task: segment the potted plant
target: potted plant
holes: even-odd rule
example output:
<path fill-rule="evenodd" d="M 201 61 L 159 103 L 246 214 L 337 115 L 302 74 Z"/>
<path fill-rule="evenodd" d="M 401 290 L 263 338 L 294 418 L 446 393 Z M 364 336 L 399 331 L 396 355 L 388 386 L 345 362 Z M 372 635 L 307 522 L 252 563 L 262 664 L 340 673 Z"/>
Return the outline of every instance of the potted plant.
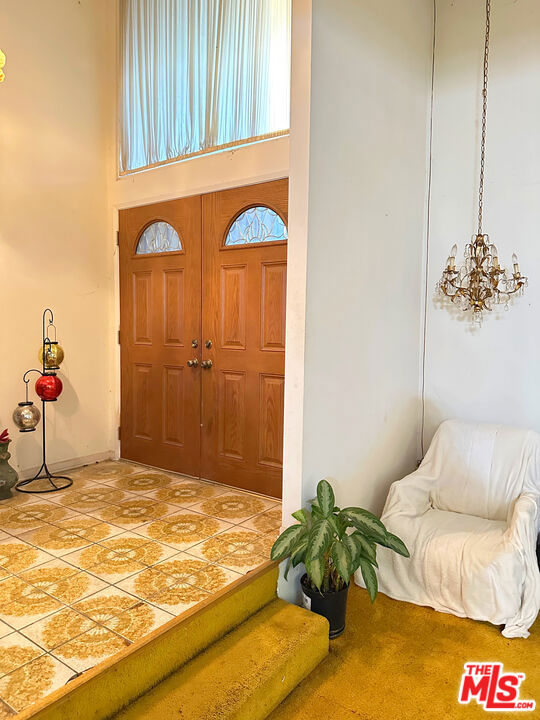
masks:
<path fill-rule="evenodd" d="M 18 480 L 18 474 L 9 464 L 9 460 L 11 456 L 8 450 L 11 440 L 7 429 L 6 429 L 0 433 L 0 500 L 8 498 L 12 496 L 11 488 L 14 487 Z"/>
<path fill-rule="evenodd" d="M 300 578 L 305 607 L 329 619 L 331 638 L 337 637 L 344 631 L 347 596 L 351 576 L 359 567 L 372 603 L 375 599 L 378 591 L 377 577 L 376 544 L 382 545 L 408 558 L 410 553 L 400 538 L 387 531 L 382 522 L 372 512 L 356 507 L 348 507 L 342 510 L 335 506 L 335 496 L 330 483 L 323 479 L 317 485 L 317 498 L 311 501 L 311 510 L 301 509 L 291 515 L 300 522 L 288 528 L 276 539 L 271 551 L 271 559 L 277 561 L 288 559 L 285 579 L 291 566 L 295 567 L 303 562 L 307 572 Z"/>

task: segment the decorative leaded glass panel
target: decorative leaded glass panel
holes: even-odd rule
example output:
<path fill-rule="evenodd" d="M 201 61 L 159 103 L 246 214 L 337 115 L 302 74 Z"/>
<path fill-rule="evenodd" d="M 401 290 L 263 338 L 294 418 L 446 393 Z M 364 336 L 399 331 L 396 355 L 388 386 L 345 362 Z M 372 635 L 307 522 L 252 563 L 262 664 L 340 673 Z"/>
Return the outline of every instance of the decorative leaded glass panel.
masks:
<path fill-rule="evenodd" d="M 163 221 L 156 221 L 147 227 L 141 235 L 137 245 L 136 254 L 144 254 L 182 251 L 182 246 L 180 238 L 176 230 L 169 224 Z"/>
<path fill-rule="evenodd" d="M 287 240 L 288 236 L 286 227 L 280 216 L 270 208 L 265 206 L 258 206 L 247 209 L 238 216 L 231 226 L 227 235 L 225 243 L 226 246 L 241 245 L 255 243 L 281 241 Z"/>

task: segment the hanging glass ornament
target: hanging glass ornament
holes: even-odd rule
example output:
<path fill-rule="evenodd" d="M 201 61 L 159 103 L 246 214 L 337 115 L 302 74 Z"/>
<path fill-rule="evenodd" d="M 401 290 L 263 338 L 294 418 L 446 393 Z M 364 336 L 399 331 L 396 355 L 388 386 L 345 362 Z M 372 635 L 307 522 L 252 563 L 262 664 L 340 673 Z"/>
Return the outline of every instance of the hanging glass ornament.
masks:
<path fill-rule="evenodd" d="M 45 402 L 55 401 L 62 392 L 63 386 L 61 381 L 56 374 L 46 374 L 37 379 L 35 386 L 35 390 L 38 396 Z"/>
<path fill-rule="evenodd" d="M 52 370 L 59 369 L 60 365 L 64 359 L 64 351 L 61 345 L 56 341 L 45 340 L 44 344 L 40 348 L 38 354 L 39 361 L 45 369 Z"/>
<path fill-rule="evenodd" d="M 19 403 L 13 414 L 13 420 L 20 432 L 29 432 L 34 431 L 41 418 L 40 410 L 35 406 L 33 402 L 27 400 Z"/>

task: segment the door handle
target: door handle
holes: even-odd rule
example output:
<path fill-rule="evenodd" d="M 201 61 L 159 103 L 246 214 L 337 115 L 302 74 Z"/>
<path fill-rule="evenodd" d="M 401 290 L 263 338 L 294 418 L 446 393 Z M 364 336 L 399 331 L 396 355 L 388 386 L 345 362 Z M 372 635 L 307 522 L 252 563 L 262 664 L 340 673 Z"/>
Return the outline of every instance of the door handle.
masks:
<path fill-rule="evenodd" d="M 187 366 L 190 367 L 197 367 L 199 364 L 199 362 L 197 358 L 194 358 L 194 359 L 187 361 Z"/>
<path fill-rule="evenodd" d="M 202 361 L 201 366 L 202 369 L 210 369 L 213 365 L 213 364 L 212 360 L 205 360 L 207 361 Z"/>

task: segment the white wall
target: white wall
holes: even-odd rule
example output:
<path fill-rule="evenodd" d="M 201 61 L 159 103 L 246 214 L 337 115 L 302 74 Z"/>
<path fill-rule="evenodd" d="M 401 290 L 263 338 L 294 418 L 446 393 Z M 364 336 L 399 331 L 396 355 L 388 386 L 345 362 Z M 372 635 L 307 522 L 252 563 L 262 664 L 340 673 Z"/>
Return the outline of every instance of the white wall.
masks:
<path fill-rule="evenodd" d="M 13 438 L 14 463 L 22 472 L 41 464 L 41 433 L 21 435 L 15 429 L 10 416 L 18 401 L 24 399 L 21 377 L 26 368 L 38 366 L 37 352 L 41 342 L 41 310 L 52 306 L 66 357 L 60 375 L 65 387 L 59 402 L 48 405 L 49 457 L 51 464 L 108 455 L 112 449 L 110 362 L 113 333 L 111 296 L 113 277 L 112 252 L 109 245 L 108 182 L 111 170 L 114 124 L 114 48 L 113 44 L 114 6 L 107 0 L 48 0 L 3 0 L 0 45 L 7 55 L 6 80 L 0 87 L 0 302 L 2 309 L 2 370 L 0 374 L 0 427 L 9 427 Z"/>
<path fill-rule="evenodd" d="M 426 152 L 432 53 L 432 2 L 423 0 L 404 3 L 397 0 L 317 0 L 313 5 L 309 195 L 303 463 L 303 499 L 312 497 L 319 478 L 330 477 L 336 489 L 338 504 L 356 504 L 380 512 L 390 483 L 414 468 L 418 456 L 419 400 L 418 392 L 422 261 L 425 230 Z"/>
<path fill-rule="evenodd" d="M 540 299 L 540 139 L 540 4 L 535 0 L 492 0 L 492 12 L 484 228 L 498 247 L 501 262 L 511 267 L 512 250 L 518 252 L 522 271 L 530 276 L 530 288 L 508 310 L 491 314 L 476 332 L 460 314 L 439 306 L 433 292 L 452 243 L 458 243 L 460 257 L 476 226 L 476 199 L 479 164 L 478 154 L 484 23 L 484 3 L 480 0 L 437 0 L 433 173 L 428 291 L 426 390 L 426 448 L 439 421 L 451 416 L 520 425 L 540 430 L 540 335 L 537 316 Z"/>

